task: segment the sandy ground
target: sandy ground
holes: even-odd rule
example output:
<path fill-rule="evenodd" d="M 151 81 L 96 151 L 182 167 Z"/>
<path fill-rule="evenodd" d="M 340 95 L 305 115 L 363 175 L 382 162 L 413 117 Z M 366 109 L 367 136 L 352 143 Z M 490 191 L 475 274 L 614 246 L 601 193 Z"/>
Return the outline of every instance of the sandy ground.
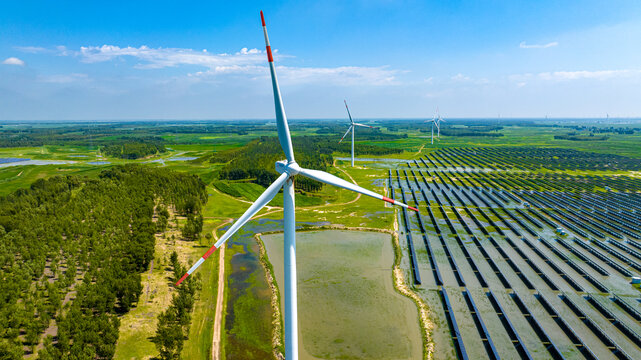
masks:
<path fill-rule="evenodd" d="M 212 348 L 212 360 L 220 360 L 221 333 L 223 310 L 224 306 L 223 302 L 224 298 L 225 278 L 224 276 L 225 270 L 225 244 L 223 244 L 219 250 L 219 263 L 218 286 L 216 305 L 216 311 L 215 315 Z M 216 234 L 216 230 L 222 226 L 226 225 L 229 222 L 225 222 L 213 231 L 214 239 L 219 240 Z"/>

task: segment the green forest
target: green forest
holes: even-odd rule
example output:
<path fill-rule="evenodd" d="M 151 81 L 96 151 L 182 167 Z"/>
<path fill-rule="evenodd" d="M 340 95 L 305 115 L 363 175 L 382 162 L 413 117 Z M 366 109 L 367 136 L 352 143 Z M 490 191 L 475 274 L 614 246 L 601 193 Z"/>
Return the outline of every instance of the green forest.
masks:
<path fill-rule="evenodd" d="M 154 137 L 158 134 L 230 134 L 245 135 L 252 131 L 270 129 L 271 125 L 265 125 L 265 121 L 254 122 L 248 121 L 242 124 L 234 124 L 215 122 L 204 124 L 195 123 L 190 125 L 178 126 L 170 122 L 146 122 L 110 123 L 75 123 L 70 125 L 62 123 L 44 127 L 37 123 L 31 124 L 27 123 L 4 125 L 0 134 L 0 148 L 15 147 L 35 147 L 45 145 L 113 145 L 116 138 L 143 139 Z M 185 141 L 189 144 L 193 141 Z"/>
<path fill-rule="evenodd" d="M 157 141 L 152 142 L 130 141 L 131 142 L 118 143 L 104 146 L 101 150 L 106 156 L 132 160 L 141 158 L 160 153 L 166 152 L 165 146 Z"/>
<path fill-rule="evenodd" d="M 157 208 L 171 207 L 180 214 L 202 219 L 198 213 L 207 199 L 205 185 L 197 176 L 164 169 L 125 164 L 105 170 L 95 179 L 78 176 L 56 176 L 36 181 L 28 188 L 19 190 L 0 199 L 0 348 L 3 359 L 18 359 L 36 350 L 38 344 L 43 345 L 37 356 L 41 359 L 113 358 L 119 330 L 118 315 L 125 313 L 135 304 L 142 290 L 140 273 L 147 269 L 154 253 L 155 235 L 159 226 L 152 221 Z"/>
<path fill-rule="evenodd" d="M 206 156 L 205 160 L 214 163 L 224 163 L 225 165 L 219 172 L 219 180 L 248 180 L 266 187 L 270 185 L 279 175 L 275 170 L 275 162 L 284 158 L 280 144 L 277 137 L 269 137 L 265 136 L 251 142 L 243 147 L 211 154 Z M 333 152 L 339 152 L 349 153 L 351 145 L 347 142 L 340 143 L 325 136 L 301 136 L 292 138 L 296 160 L 301 167 L 325 171 L 333 162 Z M 358 148 L 359 154 L 381 155 L 402 153 L 402 149 L 359 144 Z M 295 183 L 296 188 L 305 191 L 319 191 L 324 184 L 301 176 Z"/>

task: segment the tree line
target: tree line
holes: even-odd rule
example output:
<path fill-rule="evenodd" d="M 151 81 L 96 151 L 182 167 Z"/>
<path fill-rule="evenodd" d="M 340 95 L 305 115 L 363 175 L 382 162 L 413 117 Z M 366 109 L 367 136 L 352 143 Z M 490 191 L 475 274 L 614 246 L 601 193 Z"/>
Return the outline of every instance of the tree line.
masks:
<path fill-rule="evenodd" d="M 220 139 L 188 135 L 205 134 L 217 135 L 221 134 L 236 135 L 244 135 L 262 133 L 276 133 L 275 122 L 263 120 L 243 121 L 231 123 L 227 121 L 209 121 L 205 122 L 191 121 L 170 122 L 162 121 L 143 121 L 95 124 L 97 123 L 43 123 L 23 124 L 16 126 L 6 126 L 0 127 L 0 147 L 37 147 L 45 145 L 107 146 L 127 138 L 131 141 L 146 142 L 145 139 L 155 138 L 155 143 L 166 144 L 169 138 L 172 144 L 188 144 L 216 142 Z M 290 121 L 291 129 L 315 131 L 317 135 L 334 134 L 332 141 L 337 141 L 346 129 L 346 122 L 339 123 L 333 120 L 316 120 L 312 121 Z M 358 128 L 359 140 L 394 140 L 407 137 L 407 134 L 385 134 L 378 129 Z"/>
<path fill-rule="evenodd" d="M 264 136 L 240 148 L 214 153 L 206 156 L 204 160 L 214 163 L 224 163 L 218 174 L 220 180 L 247 180 L 266 187 L 270 185 L 279 175 L 275 170 L 275 162 L 284 159 L 284 155 L 277 137 L 268 137 Z M 340 144 L 334 139 L 329 139 L 324 136 L 299 136 L 292 139 L 296 160 L 300 166 L 307 168 L 326 171 L 328 167 L 333 164 L 333 152 L 340 152 L 349 153 L 351 145 L 345 142 Z M 358 148 L 360 154 L 378 155 L 400 153 L 402 149 L 359 144 Z M 298 177 L 295 183 L 296 188 L 305 191 L 318 191 L 323 187 L 322 183 L 303 177 Z"/>
<path fill-rule="evenodd" d="M 136 304 L 142 290 L 140 273 L 147 268 L 154 255 L 155 235 L 161 225 L 152 222 L 155 208 L 174 207 L 179 214 L 198 213 L 201 205 L 207 201 L 205 185 L 197 176 L 164 169 L 135 165 L 125 165 L 105 170 L 95 179 L 79 176 L 57 176 L 36 181 L 29 188 L 18 190 L 0 199 L 0 359 L 18 359 L 31 352 L 43 340 L 44 348 L 37 353 L 39 359 L 90 358 L 112 358 L 118 337 L 119 317 Z M 43 334 L 47 328 L 53 329 L 54 335 L 43 338 Z"/>
<path fill-rule="evenodd" d="M 172 298 L 170 307 L 158 315 L 158 322 L 155 335 L 152 339 L 159 353 L 160 360 L 169 360 L 180 359 L 180 354 L 183 348 L 184 342 L 188 337 L 191 320 L 191 313 L 193 309 L 195 301 L 195 294 L 201 288 L 200 277 L 200 272 L 189 277 L 182 282 L 180 286 L 176 287 L 176 293 Z M 177 282 L 187 270 L 178 260 L 178 256 L 175 251 L 171 254 L 170 261 L 173 272 L 172 279 L 173 283 Z"/>
<path fill-rule="evenodd" d="M 579 141 L 603 141 L 608 139 L 609 137 L 606 135 L 602 135 L 596 136 L 592 133 L 587 134 L 569 133 L 568 134 L 556 135 L 555 134 L 554 139 L 562 140 Z"/>
<path fill-rule="evenodd" d="M 160 153 L 163 153 L 167 151 L 165 147 L 162 143 L 162 139 L 158 140 L 154 139 L 137 139 L 133 140 L 127 140 L 103 146 L 101 150 L 102 153 L 110 157 L 114 157 L 133 160 Z"/>

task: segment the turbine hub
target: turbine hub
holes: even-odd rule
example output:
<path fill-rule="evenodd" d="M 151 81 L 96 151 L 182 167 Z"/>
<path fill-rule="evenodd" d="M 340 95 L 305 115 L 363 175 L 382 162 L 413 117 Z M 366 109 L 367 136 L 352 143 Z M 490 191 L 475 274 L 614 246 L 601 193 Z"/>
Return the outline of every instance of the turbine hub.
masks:
<path fill-rule="evenodd" d="M 301 168 L 299 166 L 295 161 L 289 162 L 286 160 L 280 160 L 282 161 L 277 161 L 275 164 L 275 169 L 278 173 L 283 174 L 281 173 L 286 173 L 291 176 L 297 175 L 300 171 Z"/>

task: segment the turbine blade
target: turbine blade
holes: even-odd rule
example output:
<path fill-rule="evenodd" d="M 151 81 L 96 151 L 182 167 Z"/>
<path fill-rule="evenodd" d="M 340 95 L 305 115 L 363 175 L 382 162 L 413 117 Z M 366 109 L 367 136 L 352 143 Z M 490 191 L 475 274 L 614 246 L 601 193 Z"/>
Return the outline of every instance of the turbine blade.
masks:
<path fill-rule="evenodd" d="M 355 126 L 360 126 L 362 127 L 375 128 L 372 126 L 358 123 L 354 123 Z"/>
<path fill-rule="evenodd" d="M 352 129 L 353 127 L 351 124 L 347 131 L 340 140 L 339 143 L 339 145 L 348 134 Z"/>
<path fill-rule="evenodd" d="M 252 205 L 248 208 L 244 214 L 240 216 L 237 220 L 227 231 L 178 281 L 177 280 L 176 287 L 187 278 L 191 274 L 216 250 L 223 244 L 257 213 L 273 199 L 287 180 L 289 176 L 287 173 L 282 173 L 279 178 L 266 189 Z"/>
<path fill-rule="evenodd" d="M 381 200 L 419 212 L 417 208 L 411 207 L 406 204 L 400 202 L 383 196 L 379 194 L 366 189 L 323 171 L 307 169 L 300 169 L 299 174 L 312 179 L 328 184 L 349 190 Z"/>
<path fill-rule="evenodd" d="M 277 129 L 279 141 L 289 163 L 295 161 L 292 143 L 290 133 L 282 99 L 276 75 L 274 62 L 263 13 L 261 10 L 261 19 L 264 32 L 265 41 L 272 82 L 275 106 L 275 112 L 277 125 Z"/>
<path fill-rule="evenodd" d="M 348 114 L 351 124 L 354 124 L 354 122 L 351 116 L 351 114 L 349 110 L 348 106 L 346 102 L 346 100 L 344 100 L 344 101 Z"/>

